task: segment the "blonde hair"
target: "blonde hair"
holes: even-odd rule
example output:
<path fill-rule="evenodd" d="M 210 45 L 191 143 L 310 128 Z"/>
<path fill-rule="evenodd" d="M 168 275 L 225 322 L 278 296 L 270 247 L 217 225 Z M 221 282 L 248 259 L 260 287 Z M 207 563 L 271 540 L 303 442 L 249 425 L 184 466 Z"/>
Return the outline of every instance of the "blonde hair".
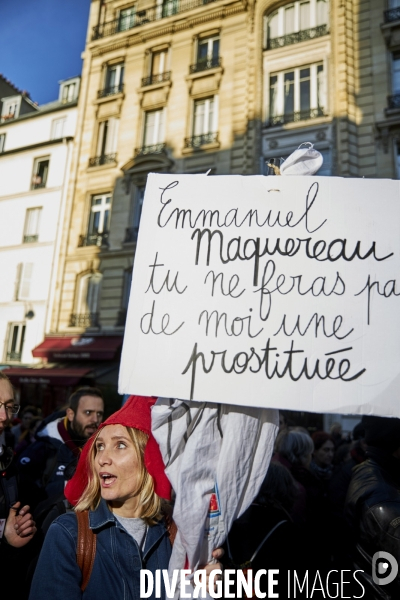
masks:
<path fill-rule="evenodd" d="M 149 525 L 154 525 L 161 517 L 161 500 L 154 490 L 154 482 L 152 477 L 147 470 L 144 463 L 144 453 L 148 439 L 148 436 L 140 430 L 128 427 L 125 427 L 133 444 L 138 460 L 138 466 L 140 473 L 137 490 L 134 495 L 138 497 L 138 504 L 140 508 L 140 517 Z M 101 494 L 100 480 L 95 471 L 95 458 L 97 454 L 96 441 L 101 431 L 99 430 L 93 442 L 87 457 L 87 463 L 88 481 L 85 489 L 83 493 L 75 507 L 75 511 L 80 512 L 86 510 L 96 510 L 100 504 Z"/>

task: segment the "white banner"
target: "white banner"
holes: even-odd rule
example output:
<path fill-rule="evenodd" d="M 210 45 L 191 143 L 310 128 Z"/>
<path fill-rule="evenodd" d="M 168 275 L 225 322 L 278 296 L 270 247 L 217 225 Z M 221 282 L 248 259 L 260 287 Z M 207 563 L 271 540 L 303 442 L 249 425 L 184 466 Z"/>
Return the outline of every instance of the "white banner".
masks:
<path fill-rule="evenodd" d="M 147 179 L 120 370 L 120 392 L 243 405 L 321 412 L 356 413 L 400 416 L 400 198 L 398 181 L 312 177 L 262 177 L 151 174 Z"/>

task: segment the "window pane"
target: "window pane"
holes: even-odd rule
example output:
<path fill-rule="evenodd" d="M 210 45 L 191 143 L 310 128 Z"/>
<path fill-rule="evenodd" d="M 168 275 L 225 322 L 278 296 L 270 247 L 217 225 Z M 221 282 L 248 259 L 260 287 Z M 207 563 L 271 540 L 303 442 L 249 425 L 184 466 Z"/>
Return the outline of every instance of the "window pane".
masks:
<path fill-rule="evenodd" d="M 400 56 L 398 55 L 394 55 L 392 65 L 392 77 L 393 93 L 396 93 L 395 94 L 400 92 Z"/>
<path fill-rule="evenodd" d="M 285 9 L 285 33 L 286 35 L 294 32 L 294 6 L 290 6 Z"/>
<path fill-rule="evenodd" d="M 198 48 L 198 61 L 206 60 L 207 59 L 208 51 L 208 40 L 201 40 L 203 41 L 199 41 Z"/>
<path fill-rule="evenodd" d="M 276 12 L 268 18 L 268 29 L 267 36 L 268 34 L 268 39 L 273 39 L 279 37 L 279 16 L 278 12 Z"/>
<path fill-rule="evenodd" d="M 144 146 L 153 145 L 155 136 L 155 131 L 156 111 L 146 112 L 145 121 Z"/>
<path fill-rule="evenodd" d="M 300 31 L 311 28 L 310 27 L 310 2 L 304 2 L 300 4 Z"/>
<path fill-rule="evenodd" d="M 317 26 L 320 25 L 327 24 L 329 19 L 329 0 L 317 0 Z"/>
<path fill-rule="evenodd" d="M 323 65 L 318 65 L 317 68 L 317 104 L 318 108 L 323 109 L 326 107 L 326 82 L 323 67 Z"/>
<path fill-rule="evenodd" d="M 200 135 L 204 132 L 203 128 L 205 113 L 205 101 L 196 101 L 194 108 L 194 119 L 193 136 Z"/>
<path fill-rule="evenodd" d="M 130 8 L 124 9 L 120 11 L 119 28 L 120 31 L 124 31 L 129 29 L 133 27 L 135 23 L 135 14 L 136 10 L 134 6 Z"/>
<path fill-rule="evenodd" d="M 208 122 L 204 125 L 206 125 L 204 133 L 208 133 L 213 131 L 214 127 L 213 128 L 214 110 L 214 100 L 213 98 L 207 101 L 206 100 L 206 105 L 208 108 Z"/>
<path fill-rule="evenodd" d="M 219 37 L 218 39 L 214 39 L 212 43 L 212 58 L 218 58 L 219 56 L 219 46 L 220 42 Z"/>
<path fill-rule="evenodd" d="M 284 73 L 284 113 L 285 115 L 294 113 L 294 72 Z"/>
<path fill-rule="evenodd" d="M 6 134 L 1 134 L 0 137 L 0 153 L 4 151 L 5 142 Z"/>
<path fill-rule="evenodd" d="M 278 77 L 276 76 L 271 76 L 270 79 L 270 115 L 271 117 L 278 116 L 279 114 L 278 99 Z"/>
<path fill-rule="evenodd" d="M 160 74 L 162 72 L 161 67 L 161 62 L 162 53 L 160 52 L 155 52 L 154 54 L 153 52 L 152 69 L 152 75 Z"/>

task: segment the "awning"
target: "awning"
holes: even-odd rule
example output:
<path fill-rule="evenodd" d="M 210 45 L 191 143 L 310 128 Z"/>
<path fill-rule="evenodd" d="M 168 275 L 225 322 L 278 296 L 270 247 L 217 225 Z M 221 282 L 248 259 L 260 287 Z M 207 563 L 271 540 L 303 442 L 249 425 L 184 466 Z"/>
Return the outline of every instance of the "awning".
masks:
<path fill-rule="evenodd" d="M 46 358 L 51 362 L 56 362 L 62 360 L 112 360 L 116 355 L 122 346 L 123 339 L 122 336 L 96 336 L 98 337 L 83 336 L 79 337 L 75 336 L 48 336 L 40 345 L 33 349 L 32 355 L 37 358 Z"/>
<path fill-rule="evenodd" d="M 72 386 L 77 384 L 83 379 L 94 379 L 94 376 L 88 373 L 92 373 L 92 369 L 83 369 L 75 368 L 71 369 L 67 368 L 25 368 L 11 367 L 4 371 L 10 379 L 12 383 L 16 385 L 20 384 L 29 383 L 65 386 Z"/>

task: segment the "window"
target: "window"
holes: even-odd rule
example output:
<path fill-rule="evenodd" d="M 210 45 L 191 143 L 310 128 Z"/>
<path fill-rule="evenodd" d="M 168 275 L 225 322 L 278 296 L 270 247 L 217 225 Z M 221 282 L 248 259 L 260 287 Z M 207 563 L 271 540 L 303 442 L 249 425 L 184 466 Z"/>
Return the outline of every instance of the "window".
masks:
<path fill-rule="evenodd" d="M 392 66 L 392 88 L 393 94 L 400 94 L 400 53 L 394 53 L 393 55 Z"/>
<path fill-rule="evenodd" d="M 322 116 L 325 114 L 326 100 L 324 68 L 322 63 L 304 66 L 299 68 L 270 75 L 270 84 L 269 105 L 270 125 L 274 125 Z"/>
<path fill-rule="evenodd" d="M 35 189 L 47 187 L 46 186 L 48 176 L 49 164 L 49 157 L 45 157 L 36 159 L 35 158 L 33 172 L 31 189 Z"/>
<path fill-rule="evenodd" d="M 265 32 L 266 38 L 265 48 L 275 48 L 309 39 L 315 38 L 328 33 L 329 13 L 329 0 L 297 0 L 297 1 L 286 5 L 273 12 L 265 17 L 266 23 Z"/>
<path fill-rule="evenodd" d="M 151 68 L 151 76 L 155 76 L 159 75 L 163 73 L 167 70 L 167 57 L 168 51 L 165 49 L 160 51 L 156 51 L 152 53 Z"/>
<path fill-rule="evenodd" d="M 125 31 L 130 29 L 135 26 L 136 12 L 136 8 L 135 6 L 127 8 L 120 11 L 119 16 L 118 31 Z"/>
<path fill-rule="evenodd" d="M 33 269 L 33 263 L 21 263 L 18 267 L 19 274 L 17 290 L 16 300 L 26 300 L 30 299 L 30 288 L 32 279 Z"/>
<path fill-rule="evenodd" d="M 37 242 L 39 237 L 39 231 L 40 219 L 42 208 L 35 208 L 27 209 L 26 213 L 25 224 L 24 230 L 23 243 L 28 243 Z"/>
<path fill-rule="evenodd" d="M 217 103 L 217 96 L 214 97 L 200 100 L 196 100 L 194 103 L 193 131 L 192 132 L 193 136 L 198 136 L 211 133 L 217 131 L 218 124 Z"/>
<path fill-rule="evenodd" d="M 68 103 L 73 101 L 76 99 L 77 91 L 77 82 L 71 82 L 71 83 L 63 85 L 62 90 L 61 102 L 64 103 Z"/>
<path fill-rule="evenodd" d="M 112 117 L 110 119 L 100 122 L 98 132 L 98 137 L 96 155 L 98 157 L 111 157 L 114 161 L 117 146 L 119 119 Z"/>
<path fill-rule="evenodd" d="M 164 0 L 162 4 L 162 15 L 163 17 L 167 17 L 178 13 L 179 9 L 179 0 Z"/>
<path fill-rule="evenodd" d="M 51 135 L 51 139 L 60 139 L 64 137 L 64 132 L 66 121 L 66 117 L 65 117 L 53 120 L 52 125 Z"/>
<path fill-rule="evenodd" d="M 0 135 L 0 153 L 4 152 L 5 145 L 6 135 L 5 133 L 1 134 Z"/>
<path fill-rule="evenodd" d="M 105 89 L 103 94 L 101 94 L 102 96 L 114 94 L 123 91 L 124 65 L 124 63 L 118 63 L 120 64 L 110 65 L 107 68 L 106 74 Z"/>
<path fill-rule="evenodd" d="M 3 101 L 1 116 L 2 123 L 3 122 L 19 117 L 19 112 L 21 100 L 20 96 L 15 97 L 5 98 Z"/>
<path fill-rule="evenodd" d="M 143 147 L 151 146 L 159 144 L 164 142 L 164 109 L 158 110 L 145 112 L 144 132 L 143 139 Z"/>
<path fill-rule="evenodd" d="M 78 277 L 77 281 L 74 310 L 76 311 L 70 316 L 70 326 L 79 327 L 98 327 L 98 311 L 102 277 L 102 273 L 89 273 Z"/>
<path fill-rule="evenodd" d="M 123 291 L 122 298 L 121 308 L 126 311 L 128 309 L 132 280 L 132 268 L 131 268 L 124 271 Z"/>
<path fill-rule="evenodd" d="M 209 68 L 214 67 L 219 65 L 219 46 L 220 42 L 219 37 L 209 37 L 211 38 L 200 39 L 198 40 L 197 55 L 197 67 Z"/>
<path fill-rule="evenodd" d="M 111 194 L 103 194 L 99 195 L 93 196 L 91 202 L 91 208 L 88 228 L 87 245 L 100 245 L 108 233 L 110 225 L 111 207 Z"/>
<path fill-rule="evenodd" d="M 9 323 L 9 329 L 8 342 L 7 349 L 6 360 L 15 361 L 21 361 L 22 354 L 25 336 L 26 325 L 22 323 Z"/>

